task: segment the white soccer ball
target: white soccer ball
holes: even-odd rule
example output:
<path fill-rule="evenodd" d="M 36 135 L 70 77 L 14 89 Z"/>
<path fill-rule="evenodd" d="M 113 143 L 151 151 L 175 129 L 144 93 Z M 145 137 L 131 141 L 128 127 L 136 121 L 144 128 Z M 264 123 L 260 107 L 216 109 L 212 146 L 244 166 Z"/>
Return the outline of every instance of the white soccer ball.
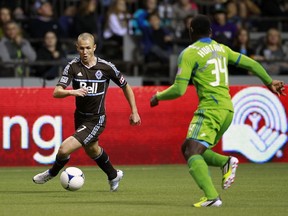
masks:
<path fill-rule="evenodd" d="M 62 185 L 64 189 L 71 191 L 75 191 L 80 189 L 83 185 L 85 180 L 84 174 L 79 168 L 75 167 L 68 167 L 61 173 L 60 178 L 61 185 Z"/>

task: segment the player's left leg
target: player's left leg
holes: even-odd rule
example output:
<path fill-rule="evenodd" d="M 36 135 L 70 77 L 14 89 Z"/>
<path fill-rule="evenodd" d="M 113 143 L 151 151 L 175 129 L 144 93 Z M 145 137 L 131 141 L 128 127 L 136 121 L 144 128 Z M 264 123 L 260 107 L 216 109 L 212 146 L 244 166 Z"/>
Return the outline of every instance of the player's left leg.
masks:
<path fill-rule="evenodd" d="M 120 180 L 123 178 L 123 171 L 115 169 L 109 159 L 109 157 L 107 153 L 105 152 L 103 148 L 102 148 L 98 145 L 98 141 L 94 142 L 89 144 L 90 145 L 85 145 L 84 148 L 87 155 L 94 160 L 97 164 L 106 174 L 108 178 L 108 182 L 110 186 L 110 190 L 112 191 L 116 191 L 119 185 Z"/>
<path fill-rule="evenodd" d="M 197 203 L 193 205 L 197 207 L 202 206 L 209 206 L 213 205 L 220 206 L 222 203 L 216 190 L 212 182 L 211 178 L 209 174 L 208 165 L 215 164 L 219 165 L 219 164 L 223 165 L 227 162 L 228 158 L 227 156 L 223 156 L 219 154 L 214 153 L 210 148 L 215 144 L 215 140 L 223 122 L 224 121 L 220 110 L 206 110 L 198 109 L 195 113 L 190 125 L 185 143 L 183 144 L 184 152 L 182 148 L 184 154 L 188 164 L 190 173 L 197 183 L 202 190 L 204 191 L 206 198 Z M 186 152 L 188 148 L 190 155 Z M 204 146 L 201 148 L 198 146 Z M 201 149 L 200 151 L 196 149 Z"/>
<path fill-rule="evenodd" d="M 58 150 L 58 152 L 56 156 L 56 160 L 51 168 L 45 171 L 34 176 L 32 180 L 37 184 L 43 184 L 55 177 L 60 171 L 68 162 L 70 157 L 70 154 L 78 149 L 82 146 L 80 142 L 72 136 L 71 136 L 66 139 L 63 142 Z"/>
<path fill-rule="evenodd" d="M 202 156 L 209 144 L 196 140 L 190 139 L 186 139 L 182 146 L 182 151 L 185 158 L 187 162 L 189 168 L 189 172 L 199 187 L 204 192 L 205 196 L 200 202 L 194 204 L 194 207 L 211 206 L 221 206 L 222 202 L 217 191 L 214 186 L 211 178 L 209 172 L 208 166 Z"/>

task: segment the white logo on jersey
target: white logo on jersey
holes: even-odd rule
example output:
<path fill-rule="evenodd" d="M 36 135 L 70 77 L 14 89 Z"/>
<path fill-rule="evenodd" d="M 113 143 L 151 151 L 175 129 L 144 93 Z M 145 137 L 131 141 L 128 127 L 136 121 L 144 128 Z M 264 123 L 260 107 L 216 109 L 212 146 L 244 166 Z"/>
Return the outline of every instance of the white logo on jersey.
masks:
<path fill-rule="evenodd" d="M 232 123 L 224 135 L 222 141 L 223 147 L 223 151 L 232 151 L 239 152 L 246 156 L 250 160 L 254 162 L 261 163 L 268 161 L 275 155 L 280 158 L 283 155 L 280 149 L 284 146 L 287 140 L 287 119 L 284 107 L 278 97 L 265 88 L 257 87 L 249 87 L 251 88 L 246 88 L 240 91 L 234 96 L 232 100 L 235 112 Z"/>
<path fill-rule="evenodd" d="M 85 87 L 83 88 L 87 88 L 88 92 L 88 94 L 95 94 L 97 93 L 98 83 L 93 82 L 91 86 L 88 86 L 86 82 L 80 82 L 80 88 Z"/>
<path fill-rule="evenodd" d="M 101 71 L 99 70 L 97 70 L 95 74 L 95 75 L 97 79 L 101 79 L 103 75 Z"/>
<path fill-rule="evenodd" d="M 65 83 L 67 83 L 68 79 L 68 77 L 64 76 L 62 76 L 60 80 L 60 82 Z"/>
<path fill-rule="evenodd" d="M 125 81 L 125 79 L 122 75 L 119 81 L 120 81 L 120 84 L 123 84 Z"/>
<path fill-rule="evenodd" d="M 82 76 L 84 75 L 80 72 L 78 72 L 77 76 Z"/>

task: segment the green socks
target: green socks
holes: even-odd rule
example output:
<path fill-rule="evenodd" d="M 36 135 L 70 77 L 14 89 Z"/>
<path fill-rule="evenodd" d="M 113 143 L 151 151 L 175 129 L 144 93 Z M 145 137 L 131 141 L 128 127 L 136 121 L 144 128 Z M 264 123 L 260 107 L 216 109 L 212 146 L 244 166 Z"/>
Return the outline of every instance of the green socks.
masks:
<path fill-rule="evenodd" d="M 228 160 L 230 158 L 227 156 L 222 155 L 215 152 L 210 149 L 207 149 L 202 155 L 202 156 L 209 167 L 210 166 L 223 167 Z"/>
<path fill-rule="evenodd" d="M 205 195 L 208 199 L 214 199 L 218 197 L 218 194 L 212 182 L 212 180 L 209 174 L 208 166 L 201 155 L 192 155 L 188 160 L 189 172 L 191 176 L 192 176 L 199 187 L 204 191 Z"/>

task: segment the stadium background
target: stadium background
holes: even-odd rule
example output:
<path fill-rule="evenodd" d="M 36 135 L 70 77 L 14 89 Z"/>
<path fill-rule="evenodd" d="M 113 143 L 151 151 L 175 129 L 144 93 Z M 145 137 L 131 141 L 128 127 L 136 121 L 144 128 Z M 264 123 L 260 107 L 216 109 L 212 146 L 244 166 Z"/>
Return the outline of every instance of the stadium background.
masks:
<path fill-rule="evenodd" d="M 151 86 L 149 87 L 133 87 L 138 105 L 139 112 L 142 118 L 142 125 L 138 127 L 134 127 L 130 126 L 128 120 L 129 114 L 129 108 L 121 91 L 121 89 L 112 87 L 108 92 L 106 104 L 107 114 L 107 127 L 100 139 L 100 143 L 104 146 L 115 164 L 124 165 L 149 164 L 182 164 L 184 161 L 180 152 L 180 147 L 185 137 L 188 126 L 198 102 L 194 87 L 190 87 L 182 98 L 176 100 L 161 102 L 161 105 L 152 109 L 149 105 L 149 100 L 152 94 L 167 87 L 161 86 Z M 74 103 L 74 98 L 68 98 L 61 100 L 56 99 L 52 97 L 53 88 L 2 88 L 0 91 L 2 97 L 0 115 L 0 129 L 1 133 L 0 138 L 1 142 L 0 151 L 0 166 L 33 166 L 53 163 L 54 159 L 53 152 L 56 152 L 55 148 L 59 147 L 61 141 L 73 133 L 74 129 L 73 121 Z M 93 165 L 94 161 L 90 160 L 83 151 L 81 150 L 72 155 L 70 165 Z M 282 153 L 281 157 L 274 156 L 268 161 L 279 162 L 288 162 L 287 142 L 282 149 Z M 230 88 L 232 96 L 241 90 L 250 86 L 237 86 L 235 85 Z M 239 153 L 233 152 L 242 162 L 249 162 L 249 160 Z M 285 108 L 286 114 L 288 107 L 287 99 L 281 96 L 280 100 Z M 224 153 L 222 147 L 221 141 L 215 148 L 216 152 Z M 11 119 L 15 119 L 14 123 Z"/>
<path fill-rule="evenodd" d="M 101 138 L 101 143 L 109 153 L 116 164 L 164 164 L 185 163 L 180 153 L 180 147 L 186 134 L 188 124 L 197 105 L 195 90 L 191 87 L 185 96 L 175 101 L 164 102 L 153 110 L 149 106 L 149 99 L 157 90 L 165 88 L 163 84 L 171 83 L 174 79 L 179 48 L 179 41 L 173 41 L 173 52 L 167 65 L 151 64 L 143 62 L 142 56 L 138 56 L 139 38 L 126 34 L 123 39 L 123 59 L 113 59 L 112 61 L 125 75 L 128 81 L 134 88 L 139 109 L 143 122 L 139 128 L 130 127 L 127 120 L 129 113 L 128 105 L 123 102 L 123 97 L 117 88 L 111 88 L 108 94 L 107 103 L 108 124 L 106 130 Z M 10 63 L 15 68 L 23 65 L 25 73 L 11 77 L 0 77 L 0 93 L 1 97 L 0 106 L 0 166 L 34 166 L 49 163 L 49 159 L 44 163 L 39 163 L 33 158 L 36 153 L 45 157 L 51 156 L 57 145 L 73 132 L 73 119 L 74 106 L 73 98 L 67 98 L 63 100 L 57 100 L 52 97 L 52 91 L 58 79 L 47 80 L 30 76 L 29 71 L 30 66 L 47 64 L 59 65 L 59 74 L 68 61 L 40 61 L 30 62 L 18 60 Z M 287 47 L 288 42 L 287 25 L 287 17 L 269 16 L 253 16 L 246 20 L 256 23 L 250 34 L 251 43 L 255 44 L 264 37 L 269 23 L 274 23 L 281 32 L 283 48 Z M 261 85 L 260 81 L 252 76 L 231 76 L 230 80 L 232 96 L 240 89 L 248 87 L 242 85 Z M 55 15 L 59 17 L 67 6 L 79 3 L 79 0 L 51 0 Z M 80 150 L 72 157 L 71 164 L 77 164 L 87 165 L 94 164 Z M 16 3 L 26 11 L 32 10 L 34 0 L 18 1 L 2 0 L 1 5 Z M 196 1 L 201 12 L 212 15 L 213 0 L 207 1 Z M 61 127 L 56 127 L 56 132 L 52 126 L 46 123 L 42 125 L 38 122 L 47 116 L 52 121 L 61 120 Z M 287 142 L 281 150 L 283 154 L 281 157 L 272 157 L 271 162 L 287 162 Z M 107 8 L 108 1 L 98 1 L 97 13 L 103 16 Z M 142 1 L 129 0 L 127 9 L 133 11 L 141 7 Z M 73 38 L 59 38 L 60 42 L 75 50 Z M 21 126 L 17 122 L 7 130 L 4 122 L 8 119 L 15 118 L 21 122 Z M 287 74 L 272 74 L 274 79 L 288 81 Z M 110 50 L 118 48 L 102 40 L 102 47 L 108 46 Z M 280 99 L 287 114 L 287 99 L 282 97 Z M 237 154 L 242 162 L 250 162 L 243 155 Z M 221 142 L 215 149 L 222 153 Z M 39 38 L 34 39 L 29 38 L 32 43 L 43 39 Z M 160 69 L 165 71 L 161 74 L 154 74 Z M 145 82 L 148 82 L 154 86 L 143 86 Z M 74 58 L 74 53 L 70 56 L 67 56 L 67 60 Z M 274 64 L 279 64 L 283 60 L 276 60 Z M 0 67 L 7 64 L 0 61 Z M 256 0 L 255 3 L 261 3 L 261 0 Z M 158 1 L 162 4 L 169 1 Z M 220 3 L 226 1 L 214 1 Z M 37 129 L 41 130 L 39 135 Z M 57 132 L 57 139 L 54 137 Z"/>

